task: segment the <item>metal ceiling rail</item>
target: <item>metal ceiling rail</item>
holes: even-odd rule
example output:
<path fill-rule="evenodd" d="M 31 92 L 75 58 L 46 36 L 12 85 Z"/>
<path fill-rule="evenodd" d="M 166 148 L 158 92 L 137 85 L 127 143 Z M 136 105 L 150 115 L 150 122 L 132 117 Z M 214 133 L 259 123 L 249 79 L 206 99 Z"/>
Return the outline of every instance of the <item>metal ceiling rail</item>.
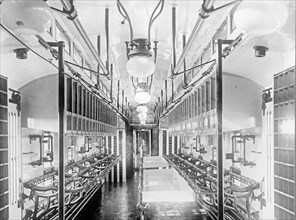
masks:
<path fill-rule="evenodd" d="M 178 71 L 181 67 L 186 56 L 193 43 L 196 36 L 204 21 L 205 20 L 200 17 L 199 17 L 188 40 L 185 47 L 184 48 L 182 53 L 177 63 L 172 71 L 172 73 L 174 73 Z M 213 4 L 215 0 L 209 0 L 205 3 L 205 7 L 209 7 Z"/>
<path fill-rule="evenodd" d="M 226 4 L 223 5 L 216 8 L 214 8 L 213 4 L 214 4 L 216 0 L 203 0 L 203 2 L 199 13 L 200 17 L 198 19 L 190 36 L 187 43 L 183 46 L 183 51 L 176 65 L 175 60 L 174 63 L 173 68 L 171 73 L 171 77 L 175 76 L 188 71 L 197 67 L 193 67 L 190 69 L 179 72 L 178 71 L 182 65 L 183 64 L 184 66 L 185 58 L 192 44 L 202 25 L 204 20 L 209 16 L 209 13 L 228 7 L 235 4 L 236 3 L 240 2 L 242 0 L 235 0 Z M 173 55 L 175 58 L 175 53 L 173 50 Z"/>
<path fill-rule="evenodd" d="M 160 0 L 153 12 L 151 16 L 149 21 L 148 32 L 148 41 L 150 42 L 151 29 L 152 25 L 156 18 L 160 15 L 163 10 L 164 6 L 164 0 Z M 159 12 L 155 15 L 155 13 L 159 7 L 160 7 L 160 8 Z"/>
<path fill-rule="evenodd" d="M 92 43 L 88 37 L 87 34 L 81 24 L 79 20 L 77 18 L 73 20 L 72 20 L 74 25 L 88 47 L 93 56 L 99 64 L 103 72 L 103 75 L 102 73 L 99 75 L 108 76 L 109 76 L 109 72 L 108 71 L 104 64 L 98 55 Z M 71 0 L 64 0 L 60 0 L 64 9 L 69 10 L 71 9 L 66 2 L 66 1 L 68 2 L 70 1 L 70 6 L 71 4 Z"/>
<path fill-rule="evenodd" d="M 121 0 L 117 0 L 117 4 L 118 10 L 125 20 L 127 20 L 129 24 L 130 32 L 130 42 L 132 42 L 134 38 L 133 34 L 133 30 L 132 26 L 131 21 L 127 12 L 124 7 L 120 1 Z"/>
<path fill-rule="evenodd" d="M 190 70 L 200 66 L 203 66 L 207 64 L 211 64 L 202 74 L 201 72 L 201 76 L 193 82 L 186 86 L 184 89 L 182 94 L 178 96 L 179 97 L 174 99 L 176 100 L 171 99 L 171 105 L 170 105 L 163 110 L 166 112 L 162 112 L 162 113 L 159 118 L 162 117 L 163 117 L 173 109 L 186 95 L 190 93 L 197 84 L 199 82 L 205 77 L 210 74 L 212 70 L 216 65 L 216 60 L 218 59 L 213 59 L 194 67 L 188 69 Z M 222 58 L 224 58 L 228 56 L 233 50 L 237 48 L 238 44 L 239 46 L 242 41 L 244 36 L 242 33 L 238 35 L 235 40 L 229 40 L 232 42 L 223 50 L 222 54 Z M 184 72 L 184 71 L 181 72 L 177 74 L 180 74 Z M 172 89 L 172 94 L 173 92 L 173 88 Z M 175 97 L 173 96 L 172 96 L 173 98 Z M 172 85 L 173 86 L 173 82 Z"/>

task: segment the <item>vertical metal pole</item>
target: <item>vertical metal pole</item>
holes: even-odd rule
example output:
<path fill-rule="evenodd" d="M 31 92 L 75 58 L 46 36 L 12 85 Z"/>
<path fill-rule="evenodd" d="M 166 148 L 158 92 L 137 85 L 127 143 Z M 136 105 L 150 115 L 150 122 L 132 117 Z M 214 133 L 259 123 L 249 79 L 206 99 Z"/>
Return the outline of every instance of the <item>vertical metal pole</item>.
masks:
<path fill-rule="evenodd" d="M 176 66 L 176 8 L 174 7 L 172 7 L 172 32 L 173 54 L 173 65 L 171 66 L 172 68 L 172 73 L 173 73 Z M 171 100 L 173 103 L 174 99 L 174 87 L 173 76 L 172 74 L 171 81 L 171 85 L 172 91 Z"/>
<path fill-rule="evenodd" d="M 217 59 L 216 70 L 216 86 L 217 84 L 216 90 L 217 94 L 216 95 L 217 99 L 216 100 L 216 104 L 217 108 L 216 109 L 217 113 L 218 133 L 217 147 L 218 153 L 218 162 L 217 160 L 218 168 L 217 166 L 218 172 L 218 205 L 218 219 L 220 220 L 224 220 L 224 183 L 223 162 L 223 146 L 222 113 L 222 108 L 223 102 L 222 91 L 222 45 L 223 41 L 219 39 L 218 41 L 217 39 Z"/>
<path fill-rule="evenodd" d="M 127 117 L 131 116 L 130 115 L 130 104 L 131 103 L 127 102 Z"/>
<path fill-rule="evenodd" d="M 186 58 L 184 58 L 183 64 L 184 68 L 184 72 L 183 76 L 184 86 L 185 88 L 187 86 L 186 71 Z M 186 35 L 183 35 L 183 51 L 186 45 Z"/>
<path fill-rule="evenodd" d="M 163 112 L 163 90 L 161 90 L 161 112 Z"/>
<path fill-rule="evenodd" d="M 165 80 L 165 106 L 167 109 L 167 103 L 168 105 L 167 100 L 167 80 Z"/>
<path fill-rule="evenodd" d="M 98 55 L 100 58 L 101 52 L 101 48 L 100 39 L 100 35 L 98 35 L 97 38 L 97 49 Z M 97 70 L 98 74 L 97 75 L 97 86 L 99 89 L 100 74 L 99 75 L 100 69 L 100 65 L 98 65 Z"/>
<path fill-rule="evenodd" d="M 120 94 L 119 96 L 120 90 L 120 82 L 118 79 L 118 86 L 117 84 L 118 89 L 117 94 L 117 108 L 119 111 L 119 105 L 120 107 L 119 100 L 120 96 L 119 98 Z"/>
<path fill-rule="evenodd" d="M 124 111 L 124 90 L 122 90 L 122 114 Z"/>
<path fill-rule="evenodd" d="M 59 220 L 61 220 L 65 219 L 65 208 L 64 204 L 65 190 L 65 185 L 64 154 L 65 132 L 65 128 L 64 124 L 65 118 L 65 86 L 64 65 L 64 42 L 59 41 L 61 42 L 58 42 L 58 51 L 59 55 L 58 66 L 59 67 L 58 72 L 58 95 L 59 127 L 59 168 L 58 172 L 59 180 L 58 185 L 59 183 Z"/>
<path fill-rule="evenodd" d="M 126 107 L 125 111 L 125 115 L 127 115 L 127 107 L 128 109 L 127 102 L 127 97 L 125 97 L 125 107 Z"/>
<path fill-rule="evenodd" d="M 173 78 L 171 78 L 171 93 L 172 91 L 171 98 L 171 102 L 175 101 L 174 100 L 174 85 Z"/>
<path fill-rule="evenodd" d="M 158 103 L 156 101 L 155 110 L 154 108 L 155 116 L 155 122 L 158 116 Z"/>
<path fill-rule="evenodd" d="M 173 68 L 172 70 L 173 72 L 176 66 L 176 8 L 174 7 L 172 7 L 172 33 L 173 49 Z"/>
<path fill-rule="evenodd" d="M 158 116 L 160 116 L 160 110 L 161 106 L 160 101 L 160 97 L 158 97 L 158 104 L 159 102 L 158 111 Z"/>
<path fill-rule="evenodd" d="M 294 130 L 294 149 L 295 159 L 296 157 L 296 149 L 295 145 L 296 141 L 295 143 L 296 139 L 296 105 L 295 105 L 294 118 L 294 127 L 295 125 Z M 288 82 L 290 83 L 294 83 L 294 93 L 295 95 L 296 78 L 295 76 L 296 74 L 294 69 L 294 82 Z M 294 177 L 294 192 L 296 192 L 296 174 Z M 296 217 L 296 208 L 294 205 L 294 217 Z M 296 97 L 294 94 L 294 103 L 296 103 Z M 294 167 L 296 167 L 296 159 L 294 162 Z M 293 74 L 291 71 L 289 74 Z"/>
<path fill-rule="evenodd" d="M 110 99 L 112 103 L 113 101 L 113 64 L 111 64 L 110 67 L 111 82 L 110 85 Z"/>
<path fill-rule="evenodd" d="M 106 66 L 107 70 L 109 70 L 109 10 L 107 7 L 105 10 L 105 24 L 106 40 L 106 51 L 107 55 Z"/>

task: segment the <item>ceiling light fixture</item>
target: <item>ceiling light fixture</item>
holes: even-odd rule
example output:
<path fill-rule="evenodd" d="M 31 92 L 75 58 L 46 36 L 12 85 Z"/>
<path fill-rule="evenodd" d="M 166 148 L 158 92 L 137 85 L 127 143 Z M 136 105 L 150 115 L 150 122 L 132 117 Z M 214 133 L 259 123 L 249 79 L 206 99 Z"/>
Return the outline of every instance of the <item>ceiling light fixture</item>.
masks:
<path fill-rule="evenodd" d="M 37 35 L 41 34 L 46 31 L 51 27 L 52 21 L 52 15 L 50 11 L 50 7 L 43 1 L 27 1 L 11 0 L 9 1 L 5 1 L 2 3 L 1 10 L 3 14 L 2 19 L 3 17 L 3 23 L 11 30 L 17 33 L 27 35 Z"/>
<path fill-rule="evenodd" d="M 288 14 L 287 6 L 280 1 L 279 2 L 273 1 L 247 1 L 245 0 L 239 5 L 234 14 L 233 19 L 236 27 L 241 31 L 251 35 L 256 36 L 266 35 L 278 30 L 285 24 L 287 20 Z"/>
<path fill-rule="evenodd" d="M 138 83 L 138 88 L 137 86 L 135 97 L 134 96 L 135 101 L 139 104 L 146 104 L 150 101 L 151 97 L 148 91 L 147 84 L 145 83 Z"/>
<path fill-rule="evenodd" d="M 263 46 L 255 46 L 253 47 L 255 51 L 255 57 L 265 57 L 266 55 L 267 50 L 268 52 L 268 48 Z"/>
<path fill-rule="evenodd" d="M 145 105 L 139 105 L 136 110 L 137 110 L 138 113 L 147 113 L 148 111 L 148 107 Z"/>
<path fill-rule="evenodd" d="M 135 97 L 135 101 L 139 104 L 145 104 L 149 102 L 151 98 L 150 94 L 148 92 L 142 91 L 140 91 L 136 93 Z"/>
<path fill-rule="evenodd" d="M 147 113 L 139 113 L 138 116 L 140 119 L 146 119 L 147 117 Z"/>
<path fill-rule="evenodd" d="M 30 50 L 26 48 L 19 48 L 15 49 L 12 51 L 16 53 L 16 58 L 21 59 L 27 59 L 27 52 Z"/>
<path fill-rule="evenodd" d="M 146 124 L 146 120 L 140 120 L 141 125 L 142 124 Z"/>
<path fill-rule="evenodd" d="M 126 69 L 129 74 L 134 77 L 147 77 L 153 74 L 155 70 L 155 64 L 152 58 L 152 54 L 149 50 L 150 47 L 147 39 L 134 39 L 129 50 L 128 57 L 129 59 L 126 65 Z"/>
<path fill-rule="evenodd" d="M 129 25 L 130 31 L 130 41 L 126 41 L 126 48 L 128 61 L 126 65 L 126 70 L 131 76 L 140 78 L 147 77 L 153 74 L 155 70 L 155 65 L 157 54 L 157 41 L 154 41 L 154 59 L 152 58 L 151 45 L 150 36 L 152 24 L 162 11 L 164 6 L 164 0 L 160 0 L 153 12 L 151 16 L 149 21 L 148 32 L 148 38 L 140 38 L 134 39 L 133 34 L 133 30 L 129 16 L 127 12 L 119 0 L 117 0 L 117 4 L 119 12 L 123 16 L 124 20 L 127 20 Z"/>

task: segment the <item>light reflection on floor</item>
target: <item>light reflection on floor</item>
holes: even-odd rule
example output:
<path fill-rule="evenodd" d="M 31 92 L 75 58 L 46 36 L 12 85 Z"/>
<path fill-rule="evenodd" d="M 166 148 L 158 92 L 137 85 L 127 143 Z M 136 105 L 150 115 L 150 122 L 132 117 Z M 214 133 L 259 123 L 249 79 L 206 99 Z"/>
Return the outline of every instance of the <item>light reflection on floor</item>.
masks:
<path fill-rule="evenodd" d="M 96 194 L 94 199 L 93 199 L 85 210 L 83 210 L 78 218 L 80 220 L 131 220 L 136 219 L 140 212 L 136 208 L 138 201 L 138 186 L 139 182 L 138 177 L 138 173 L 135 173 L 133 179 L 127 181 L 127 183 L 118 184 L 112 184 L 106 183 L 100 191 Z M 177 203 L 169 202 L 157 202 L 153 203 L 149 203 L 150 207 L 148 211 L 145 212 L 148 218 L 146 219 L 173 220 L 205 220 L 207 219 L 205 215 L 200 214 L 201 212 L 199 208 L 195 202 L 181 202 Z"/>

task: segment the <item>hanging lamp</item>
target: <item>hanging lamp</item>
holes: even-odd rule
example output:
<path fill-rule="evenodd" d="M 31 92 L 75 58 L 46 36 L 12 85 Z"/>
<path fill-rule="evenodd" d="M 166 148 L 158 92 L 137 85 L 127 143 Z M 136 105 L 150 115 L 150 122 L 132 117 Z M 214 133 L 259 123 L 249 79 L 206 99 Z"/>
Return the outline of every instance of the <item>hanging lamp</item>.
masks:
<path fill-rule="evenodd" d="M 135 98 L 134 96 L 135 101 L 139 104 L 146 104 L 150 101 L 151 97 L 148 91 L 147 84 L 145 83 L 138 83 L 138 87 L 136 89 Z"/>
<path fill-rule="evenodd" d="M 2 20 L 3 24 L 8 28 L 13 31 L 19 34 L 30 35 L 38 35 L 48 31 L 51 26 L 52 22 L 52 15 L 49 7 L 44 1 L 40 1 L 34 0 L 36 1 L 12 0 L 5 1 L 1 4 Z"/>
<path fill-rule="evenodd" d="M 251 35 L 256 36 L 266 35 L 279 30 L 285 24 L 287 20 L 288 14 L 286 3 L 279 1 L 252 1 L 248 0 L 248 1 L 244 0 L 238 7 L 235 12 L 233 16 L 234 23 L 237 28 L 241 31 Z"/>

